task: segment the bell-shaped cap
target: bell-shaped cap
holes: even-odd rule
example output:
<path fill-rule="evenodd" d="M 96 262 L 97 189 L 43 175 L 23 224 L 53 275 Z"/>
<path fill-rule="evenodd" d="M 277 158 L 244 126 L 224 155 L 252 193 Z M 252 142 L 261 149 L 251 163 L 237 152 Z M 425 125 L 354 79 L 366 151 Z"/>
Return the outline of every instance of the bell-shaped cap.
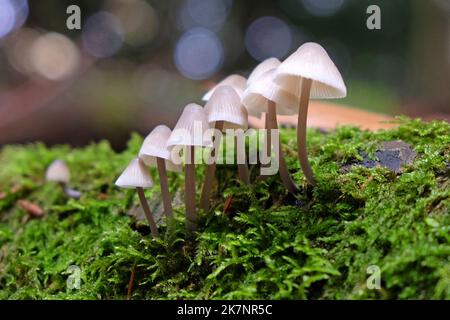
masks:
<path fill-rule="evenodd" d="M 68 183 L 70 179 L 70 173 L 69 169 L 64 161 L 57 159 L 50 164 L 46 171 L 45 177 L 47 181 L 51 181 L 61 183 Z"/>
<path fill-rule="evenodd" d="M 199 105 L 191 102 L 190 104 L 186 105 L 181 115 L 166 144 L 169 147 L 179 145 L 186 146 L 190 146 L 211 147 L 212 145 L 211 137 L 203 133 L 210 127 L 207 120 L 207 114 L 204 108 Z"/>
<path fill-rule="evenodd" d="M 172 171 L 181 171 L 181 166 L 174 164 L 171 160 L 171 148 L 166 145 L 167 141 L 171 134 L 170 128 L 164 125 L 159 125 L 153 129 L 151 133 L 144 139 L 143 143 L 139 152 L 139 158 L 148 166 L 154 167 L 157 166 L 157 158 L 161 158 L 165 160 L 166 169 Z"/>
<path fill-rule="evenodd" d="M 271 57 L 263 61 L 255 67 L 249 76 L 247 80 L 247 86 L 249 86 L 263 74 L 268 71 L 276 68 L 282 63 L 276 58 Z"/>
<path fill-rule="evenodd" d="M 347 95 L 347 90 L 345 84 L 339 71 L 323 47 L 316 43 L 309 42 L 302 45 L 282 63 L 277 69 L 274 79 L 275 82 L 286 90 L 296 95 L 300 95 L 300 87 L 301 83 L 298 78 L 305 78 L 313 80 L 310 95 L 310 99 L 325 99 L 342 98 Z"/>
<path fill-rule="evenodd" d="M 290 115 L 298 113 L 298 104 L 299 98 L 285 90 L 273 82 L 273 78 L 276 69 L 273 69 L 266 72 L 262 75 L 249 86 L 244 93 L 242 100 L 242 102 L 245 106 L 250 114 L 256 117 L 260 117 L 262 112 L 267 112 L 267 109 L 269 101 L 275 102 L 277 105 L 277 114 L 284 115 Z"/>
<path fill-rule="evenodd" d="M 218 121 L 223 121 L 223 132 L 227 129 L 248 129 L 248 114 L 246 108 L 242 105 L 240 96 L 237 93 L 231 86 L 224 85 L 219 87 L 215 90 L 205 106 L 208 117 L 208 121 L 210 124 Z"/>
<path fill-rule="evenodd" d="M 208 101 L 211 97 L 214 91 L 219 87 L 223 85 L 227 85 L 230 86 L 241 96 L 247 86 L 247 80 L 243 77 L 239 75 L 235 74 L 234 74 L 225 78 L 206 93 L 204 95 L 202 98 L 203 101 Z"/>
<path fill-rule="evenodd" d="M 116 186 L 123 188 L 135 188 L 139 187 L 144 188 L 150 188 L 153 186 L 153 182 L 145 165 L 137 156 L 130 163 L 115 182 Z"/>

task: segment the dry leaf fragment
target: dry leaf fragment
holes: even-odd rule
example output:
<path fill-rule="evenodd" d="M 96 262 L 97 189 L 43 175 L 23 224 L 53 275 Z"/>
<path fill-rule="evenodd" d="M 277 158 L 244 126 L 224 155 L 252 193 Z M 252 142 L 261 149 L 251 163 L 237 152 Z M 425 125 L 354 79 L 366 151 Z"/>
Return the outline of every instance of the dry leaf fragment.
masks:
<path fill-rule="evenodd" d="M 19 206 L 23 208 L 30 216 L 35 217 L 42 217 L 44 214 L 44 212 L 42 208 L 36 204 L 26 200 L 18 200 L 18 202 Z"/>

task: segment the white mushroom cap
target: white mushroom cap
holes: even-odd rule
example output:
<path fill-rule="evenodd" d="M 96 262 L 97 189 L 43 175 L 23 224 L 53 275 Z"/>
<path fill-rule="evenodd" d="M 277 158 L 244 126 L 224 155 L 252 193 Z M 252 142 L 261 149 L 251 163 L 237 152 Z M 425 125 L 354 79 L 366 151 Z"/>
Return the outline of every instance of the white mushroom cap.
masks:
<path fill-rule="evenodd" d="M 159 125 L 153 129 L 151 133 L 144 139 L 143 143 L 139 152 L 139 158 L 148 166 L 154 167 L 157 166 L 157 158 L 165 159 L 165 163 L 167 170 L 181 172 L 181 166 L 174 164 L 171 160 L 171 148 L 166 146 L 167 141 L 171 134 L 170 128 L 164 125 Z"/>
<path fill-rule="evenodd" d="M 272 69 L 264 73 L 247 88 L 243 95 L 242 102 L 247 108 L 250 114 L 257 117 L 260 117 L 262 112 L 267 112 L 267 109 L 269 101 L 276 102 L 277 104 L 277 114 L 286 115 L 290 115 L 298 113 L 298 97 L 284 90 L 284 89 L 273 82 L 273 77 L 275 73 L 276 69 Z"/>
<path fill-rule="evenodd" d="M 227 77 L 221 81 L 206 93 L 204 95 L 202 98 L 203 101 L 208 101 L 211 97 L 214 91 L 219 87 L 223 85 L 227 85 L 230 86 L 235 89 L 237 93 L 241 96 L 247 86 L 247 80 L 243 77 L 239 75 L 235 74 L 234 74 Z"/>
<path fill-rule="evenodd" d="M 115 182 L 116 186 L 123 188 L 135 188 L 139 187 L 144 188 L 150 188 L 153 186 L 153 182 L 145 165 L 137 156 L 130 163 Z"/>
<path fill-rule="evenodd" d="M 69 169 L 65 163 L 64 161 L 57 159 L 50 164 L 46 171 L 45 177 L 47 181 L 51 181 L 63 183 L 68 183 L 70 179 L 70 173 Z"/>
<path fill-rule="evenodd" d="M 231 86 L 224 85 L 219 87 L 215 90 L 205 106 L 208 117 L 208 122 L 213 123 L 217 121 L 223 121 L 223 132 L 227 129 L 248 129 L 248 114 L 246 108 L 242 105 L 240 96 L 237 93 Z"/>
<path fill-rule="evenodd" d="M 169 147 L 179 145 L 186 146 L 190 146 L 211 147 L 212 145 L 211 137 L 207 137 L 203 134 L 209 127 L 207 119 L 207 114 L 204 108 L 199 105 L 191 102 L 190 104 L 186 105 L 179 119 L 166 144 Z"/>
<path fill-rule="evenodd" d="M 300 84 L 299 78 L 305 78 L 313 80 L 310 95 L 310 99 L 323 99 L 342 98 L 347 95 L 347 90 L 345 84 L 339 71 L 323 47 L 316 43 L 309 42 L 302 45 L 282 63 L 277 69 L 274 79 L 274 81 L 292 94 L 299 95 L 301 82 Z"/>
<path fill-rule="evenodd" d="M 247 86 L 249 86 L 263 74 L 268 71 L 276 68 L 282 63 L 276 58 L 269 58 L 263 61 L 255 67 L 249 76 L 247 80 Z"/>

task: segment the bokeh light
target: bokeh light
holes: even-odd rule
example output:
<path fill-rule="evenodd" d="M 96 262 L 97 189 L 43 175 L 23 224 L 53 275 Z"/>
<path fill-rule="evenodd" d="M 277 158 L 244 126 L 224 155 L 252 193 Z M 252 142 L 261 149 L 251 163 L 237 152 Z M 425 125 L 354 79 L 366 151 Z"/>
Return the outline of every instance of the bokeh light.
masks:
<path fill-rule="evenodd" d="M 113 55 L 122 47 L 124 39 L 124 30 L 118 18 L 109 12 L 102 11 L 97 13 L 96 13 L 89 17 L 82 29 L 82 40 L 84 48 L 94 57 L 101 58 L 109 57 Z"/>
<path fill-rule="evenodd" d="M 51 80 L 60 80 L 69 76 L 77 69 L 80 60 L 78 48 L 68 37 L 58 33 L 51 32 L 43 35 L 36 39 L 33 43 L 30 50 L 30 61 L 35 72 L 41 76 Z"/>
<path fill-rule="evenodd" d="M 32 45 L 36 39 L 40 36 L 40 32 L 35 29 L 27 28 L 21 28 L 16 32 L 6 39 L 5 48 L 6 53 L 8 61 L 13 67 L 14 69 L 23 74 L 30 75 L 34 72 L 33 67 L 30 60 L 30 50 Z"/>
<path fill-rule="evenodd" d="M 276 17 L 266 16 L 253 21 L 247 29 L 245 36 L 245 46 L 250 55 L 257 60 L 261 61 L 270 57 L 275 57 L 281 59 L 285 57 L 291 48 L 292 40 L 292 34 L 289 26 L 282 20 Z"/>
<path fill-rule="evenodd" d="M 175 63 L 179 71 L 186 77 L 196 80 L 206 79 L 218 71 L 223 63 L 224 56 L 224 52 L 222 44 L 220 40 L 215 33 L 207 29 L 201 28 L 193 28 L 184 33 L 177 42 L 174 54 Z"/>
<path fill-rule="evenodd" d="M 0 0 L 0 38 L 2 38 L 9 34 L 13 30 L 22 26 L 28 17 L 29 9 L 27 0 Z"/>
<path fill-rule="evenodd" d="M 123 27 L 125 34 L 125 43 L 135 46 L 139 46 L 147 43 L 154 39 L 158 31 L 159 21 L 158 17 L 153 7 L 143 0 L 130 0 L 126 1 L 113 2 L 114 6 L 111 8 L 111 12 L 119 19 Z"/>
<path fill-rule="evenodd" d="M 180 28 L 183 30 L 187 30 L 193 27 L 203 27 L 215 31 L 219 31 L 223 26 L 231 10 L 232 4 L 232 0 L 210 0 L 206 1 L 202 0 L 185 0 L 179 11 L 178 23 Z"/>
<path fill-rule="evenodd" d="M 330 16 L 338 12 L 342 8 L 345 3 L 345 0 L 300 0 L 306 10 L 311 14 L 317 16 L 321 16 L 323 17 Z"/>

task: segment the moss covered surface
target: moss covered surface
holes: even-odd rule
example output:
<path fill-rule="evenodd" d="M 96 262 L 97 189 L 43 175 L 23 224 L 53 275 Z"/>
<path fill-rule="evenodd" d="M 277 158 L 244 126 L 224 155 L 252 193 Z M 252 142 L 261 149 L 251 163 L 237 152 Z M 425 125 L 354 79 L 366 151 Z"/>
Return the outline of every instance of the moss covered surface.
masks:
<path fill-rule="evenodd" d="M 313 189 L 307 187 L 295 157 L 295 131 L 285 130 L 282 134 L 289 167 L 302 190 L 296 198 L 285 193 L 277 177 L 256 181 L 249 187 L 239 184 L 234 166 L 219 165 L 217 175 L 219 186 L 214 190 L 213 207 L 209 213 L 200 212 L 199 232 L 188 238 L 184 233 L 184 207 L 177 205 L 175 225 L 159 227 L 163 235 L 160 239 L 152 240 L 144 223 L 136 222 L 126 213 L 139 202 L 134 191 L 117 189 L 113 182 L 137 151 L 143 138 L 133 134 L 126 152 L 116 154 L 106 141 L 80 149 L 71 149 L 66 146 L 47 148 L 42 144 L 3 147 L 0 156 L 0 298 L 63 299 L 126 299 L 132 270 L 134 274 L 133 286 L 130 291 L 132 299 L 218 298 L 305 299 L 354 299 L 365 298 L 388 299 L 429 298 L 450 299 L 450 125 L 443 122 L 424 123 L 418 120 L 402 119 L 397 129 L 372 133 L 345 126 L 329 134 L 310 129 L 308 140 L 312 167 L 316 173 L 318 185 Z M 375 158 L 377 147 L 384 141 L 403 140 L 418 154 L 413 163 L 404 167 L 399 174 L 379 166 L 368 168 L 362 166 L 362 152 Z M 44 170 L 56 158 L 64 159 L 71 169 L 72 187 L 84 192 L 80 200 L 68 199 L 58 186 L 44 182 Z M 381 270 L 381 290 L 368 290 L 366 268 L 376 264 Z M 25 199 L 39 205 L 44 211 L 44 217 L 34 219 L 16 202 Z M 79 289 L 68 289 L 66 284 L 71 264 L 81 269 L 81 285 Z M 171 174 L 172 194 L 183 185 L 183 175 Z M 159 199 L 159 189 L 147 190 L 148 199 Z M 224 204 L 229 197 L 233 198 L 223 214 Z M 203 173 L 200 167 L 196 174 L 200 182 Z M 256 166 L 252 171 L 253 179 L 257 172 Z"/>

